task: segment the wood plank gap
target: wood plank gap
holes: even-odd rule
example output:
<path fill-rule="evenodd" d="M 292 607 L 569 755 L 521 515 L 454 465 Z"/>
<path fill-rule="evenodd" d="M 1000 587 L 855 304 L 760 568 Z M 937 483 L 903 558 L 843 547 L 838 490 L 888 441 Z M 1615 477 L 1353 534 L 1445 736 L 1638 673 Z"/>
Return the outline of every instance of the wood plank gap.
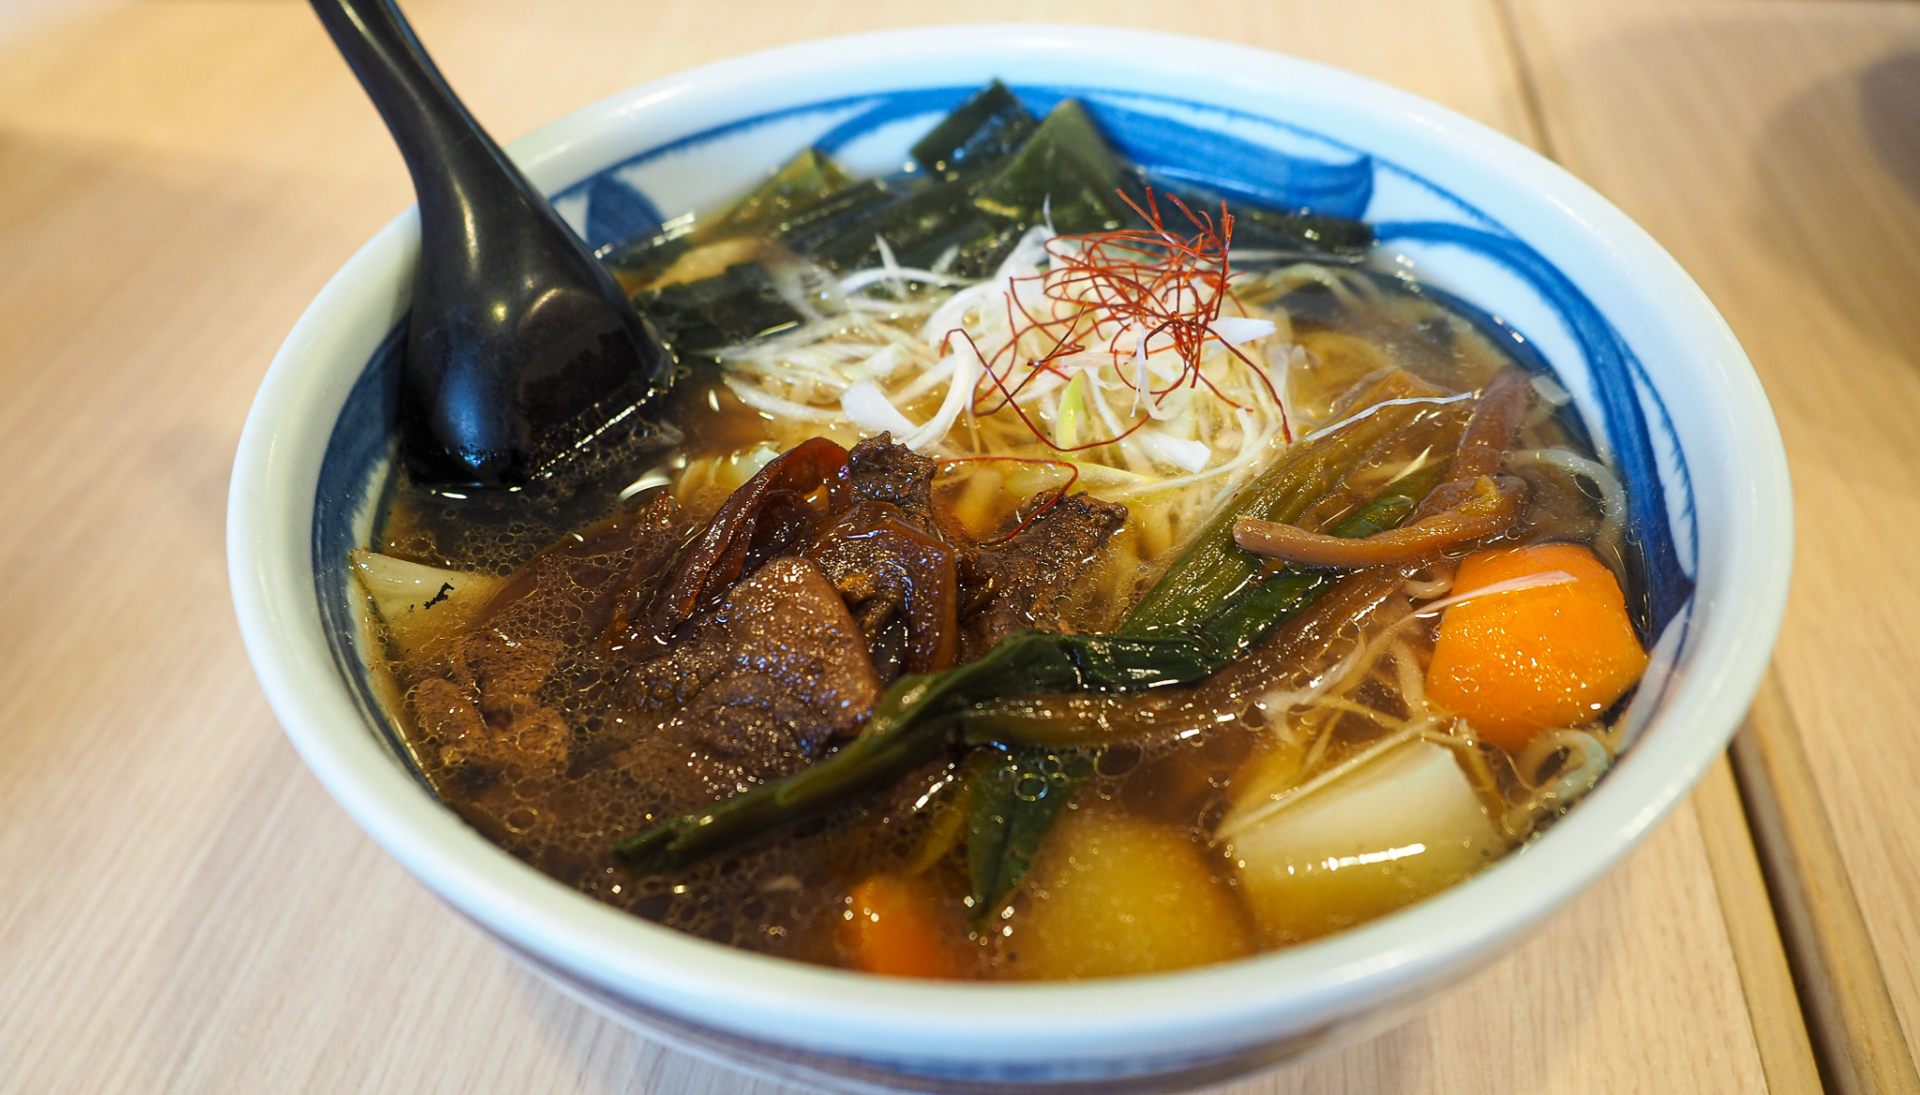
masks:
<path fill-rule="evenodd" d="M 1920 1091 L 1920 1080 L 1864 919 L 1847 876 L 1838 844 L 1821 802 L 1800 731 L 1777 675 L 1770 670 L 1732 747 L 1733 770 L 1775 912 L 1780 922 L 1793 977 L 1826 1087 L 1843 1095 Z"/>
<path fill-rule="evenodd" d="M 1513 71 L 1524 117 L 1532 136 L 1532 145 L 1543 155 L 1558 163 L 1559 159 L 1547 122 L 1541 94 L 1535 77 L 1536 67 L 1529 55 L 1514 7 L 1514 0 L 1493 0 L 1495 19 L 1503 45 Z"/>
<path fill-rule="evenodd" d="M 1710 768 L 1695 794 L 1704 848 L 1717 893 L 1767 1085 L 1774 1092 L 1810 1092 L 1821 1088 L 1820 1070 L 1768 890 L 1761 863 L 1730 761 L 1724 756 Z"/>

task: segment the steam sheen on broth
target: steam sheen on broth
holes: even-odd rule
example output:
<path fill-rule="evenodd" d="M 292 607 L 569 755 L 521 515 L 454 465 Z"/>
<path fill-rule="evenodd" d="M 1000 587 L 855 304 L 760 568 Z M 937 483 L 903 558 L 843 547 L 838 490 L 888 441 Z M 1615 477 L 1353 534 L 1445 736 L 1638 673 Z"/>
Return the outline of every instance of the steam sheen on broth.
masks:
<path fill-rule="evenodd" d="M 893 975 L 996 979 L 1085 978 L 1194 966 L 1306 940 L 1384 914 L 1459 881 L 1532 838 L 1603 776 L 1618 746 L 1612 719 L 1646 664 L 1619 484 L 1585 443 L 1552 379 L 1530 373 L 1450 298 L 1370 262 L 1366 226 L 1298 212 L 1243 209 L 1197 191 L 1166 190 L 1119 160 L 1077 103 L 1036 118 L 996 83 L 918 143 L 905 175 L 858 181 L 809 150 L 733 206 L 608 257 L 687 366 L 655 429 L 608 439 L 563 481 L 521 494 L 456 498 L 397 481 L 377 549 L 355 552 L 393 713 L 425 778 L 470 824 L 522 860 L 606 903 L 703 938 L 782 957 Z"/>

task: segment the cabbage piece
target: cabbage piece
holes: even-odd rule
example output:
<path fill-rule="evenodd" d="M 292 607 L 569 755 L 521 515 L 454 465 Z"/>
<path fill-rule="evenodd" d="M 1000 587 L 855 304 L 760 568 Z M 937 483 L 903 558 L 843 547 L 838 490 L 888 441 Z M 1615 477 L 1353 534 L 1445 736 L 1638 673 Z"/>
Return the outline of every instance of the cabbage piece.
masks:
<path fill-rule="evenodd" d="M 495 576 L 429 566 L 358 548 L 349 556 L 352 570 L 397 647 L 409 657 L 418 653 L 428 644 L 463 627 L 502 585 L 505 579 Z"/>
<path fill-rule="evenodd" d="M 1385 748 L 1329 780 L 1275 796 L 1244 798 L 1223 820 L 1217 835 L 1238 870 L 1241 892 L 1268 945 L 1297 943 L 1390 912 L 1467 877 L 1504 852 L 1506 843 L 1448 747 L 1414 739 Z M 1243 787 L 1272 784 L 1263 769 L 1271 758 L 1289 759 L 1281 752 L 1255 757 L 1234 779 Z"/>

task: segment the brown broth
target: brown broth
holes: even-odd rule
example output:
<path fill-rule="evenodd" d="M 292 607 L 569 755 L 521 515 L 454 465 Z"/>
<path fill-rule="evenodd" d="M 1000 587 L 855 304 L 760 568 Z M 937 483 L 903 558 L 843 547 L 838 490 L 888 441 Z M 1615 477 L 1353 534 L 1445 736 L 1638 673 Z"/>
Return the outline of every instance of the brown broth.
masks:
<path fill-rule="evenodd" d="M 622 706 L 608 701 L 626 667 L 593 645 L 616 576 L 636 565 L 633 543 L 616 535 L 593 542 L 608 517 L 630 522 L 647 496 L 620 501 L 612 490 L 556 508 L 538 495 L 470 500 L 399 484 L 383 522 L 382 549 L 391 555 L 469 571 L 509 575 L 558 541 L 555 574 L 514 641 L 550 643 L 559 670 L 497 711 L 476 711 L 528 756 L 551 748 L 557 761 L 513 767 L 479 764 L 464 746 L 445 686 L 449 672 L 487 673 L 471 636 L 447 635 L 404 654 L 396 644 L 386 664 L 403 696 L 395 712 L 430 784 L 470 824 L 517 857 L 597 900 L 693 935 L 753 951 L 827 965 L 848 964 L 842 945 L 852 885 L 869 875 L 914 874 L 945 898 L 962 928 L 951 947 L 967 977 L 1027 977 L 1020 927 L 1046 894 L 1035 884 L 1018 892 L 1008 915 L 968 929 L 959 915 L 968 886 L 964 833 L 955 831 L 976 762 L 959 753 L 927 764 L 894 786 L 858 795 L 824 814 L 669 874 L 639 873 L 612 855 L 612 843 L 663 819 L 637 774 L 698 765 L 685 749 L 623 724 Z M 1232 706 L 1069 758 L 1089 771 L 1075 792 L 1074 809 L 1125 817 L 1179 835 L 1227 902 L 1238 901 L 1236 871 L 1210 835 L 1231 804 L 1234 773 L 1270 748 L 1259 698 L 1242 691 Z M 1313 368 L 1294 374 L 1290 397 L 1323 417 L 1341 392 L 1388 363 L 1453 392 L 1475 389 L 1512 361 L 1471 325 L 1421 296 L 1392 292 L 1365 314 L 1353 314 L 1324 293 L 1306 292 L 1293 301 L 1296 338 L 1316 357 Z M 651 471 L 669 477 L 688 462 L 745 450 L 772 437 L 765 422 L 716 383 L 683 389 L 668 414 L 683 440 L 669 451 L 642 446 L 603 455 L 600 470 L 607 484 L 631 484 Z M 1596 507 L 1577 485 L 1536 474 L 1530 538 L 1591 542 L 1600 527 Z M 1329 716 L 1322 761 L 1331 766 L 1366 749 L 1381 733 L 1365 717 Z M 1128 605 L 1087 594 L 1068 617 L 1086 629 L 1110 626 Z M 680 532 L 696 528 L 726 493 L 714 489 L 684 493 Z M 1495 749 L 1485 757 L 1493 795 L 1523 795 L 1510 760 Z M 1570 436 L 1551 416 L 1528 427 L 1525 446 L 1566 445 Z M 1163 558 L 1118 581 L 1088 580 L 1087 588 L 1143 590 L 1166 562 Z M 1290 670 L 1302 682 L 1345 655 L 1349 642 Z M 1388 688 L 1373 687 L 1370 703 L 1398 717 L 1409 710 Z M 1431 624 L 1404 631 L 1417 655 L 1432 642 Z M 1621 572 L 1619 543 L 1593 545 Z M 938 497 L 953 498 L 965 483 L 948 477 Z"/>

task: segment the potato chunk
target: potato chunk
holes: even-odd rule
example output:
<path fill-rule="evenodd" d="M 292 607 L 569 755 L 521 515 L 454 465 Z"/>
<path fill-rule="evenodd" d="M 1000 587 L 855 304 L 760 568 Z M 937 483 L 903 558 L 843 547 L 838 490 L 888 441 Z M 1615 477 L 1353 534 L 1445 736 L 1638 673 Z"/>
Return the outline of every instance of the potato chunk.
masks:
<path fill-rule="evenodd" d="M 1142 973 L 1224 961 L 1248 953 L 1250 947 L 1245 915 L 1227 887 L 1211 872 L 1199 847 L 1177 828 L 1133 818 L 1108 805 L 1096 803 L 1065 812 L 1030 871 L 1023 895 L 1005 924 L 1004 954 L 1010 976 L 1027 979 L 1072 979 Z"/>

